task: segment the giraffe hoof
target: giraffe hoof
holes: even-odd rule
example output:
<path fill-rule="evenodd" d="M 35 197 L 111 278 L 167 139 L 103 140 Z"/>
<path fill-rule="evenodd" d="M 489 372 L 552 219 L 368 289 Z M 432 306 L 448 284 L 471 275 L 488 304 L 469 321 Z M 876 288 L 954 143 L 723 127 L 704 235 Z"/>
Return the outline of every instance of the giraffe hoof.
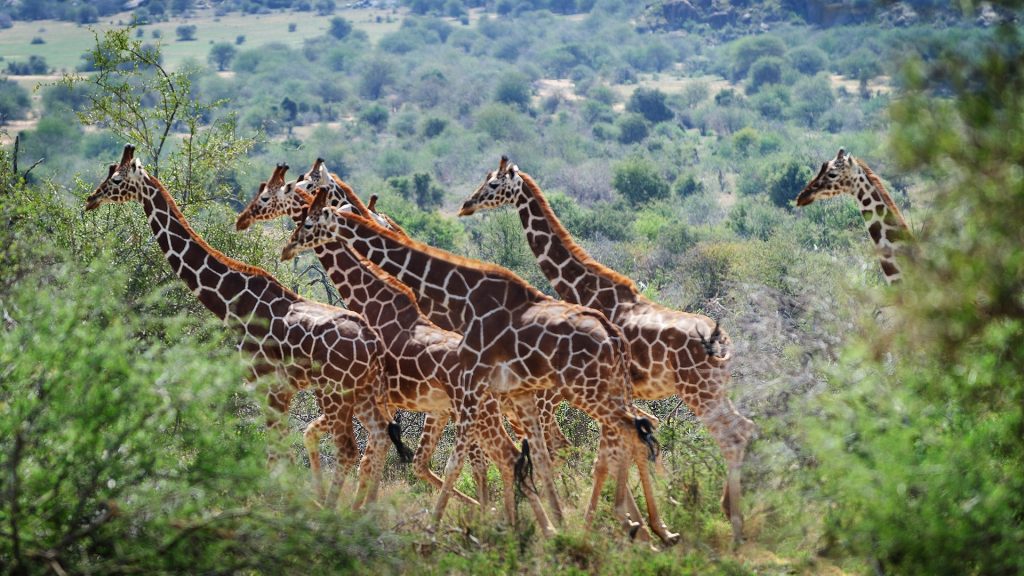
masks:
<path fill-rule="evenodd" d="M 680 538 L 680 534 L 670 532 L 666 530 L 663 534 L 659 534 L 660 538 L 665 545 L 670 547 L 675 545 L 679 542 Z"/>

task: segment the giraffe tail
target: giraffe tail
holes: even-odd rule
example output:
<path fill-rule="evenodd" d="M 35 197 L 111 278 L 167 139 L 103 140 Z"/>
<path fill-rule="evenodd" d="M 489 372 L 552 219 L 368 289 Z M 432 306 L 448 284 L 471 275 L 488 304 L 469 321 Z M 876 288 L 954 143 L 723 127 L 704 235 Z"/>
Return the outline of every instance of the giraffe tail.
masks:
<path fill-rule="evenodd" d="M 648 457 L 650 461 L 654 462 L 659 452 L 659 444 L 654 435 L 654 428 L 650 420 L 644 417 L 635 417 L 634 422 L 639 439 L 648 447 Z"/>
<path fill-rule="evenodd" d="M 395 420 L 387 424 L 387 434 L 394 445 L 398 454 L 400 462 L 405 463 L 411 463 L 413 459 L 414 455 L 413 451 L 407 446 L 404 443 L 401 436 L 401 426 L 397 414 Z"/>
<path fill-rule="evenodd" d="M 516 488 L 519 493 L 523 493 L 524 487 L 529 489 L 536 493 L 537 491 L 533 476 L 533 466 L 530 447 L 527 438 L 522 439 L 522 450 L 514 465 L 514 475 Z M 529 479 L 529 485 L 526 484 Z"/>

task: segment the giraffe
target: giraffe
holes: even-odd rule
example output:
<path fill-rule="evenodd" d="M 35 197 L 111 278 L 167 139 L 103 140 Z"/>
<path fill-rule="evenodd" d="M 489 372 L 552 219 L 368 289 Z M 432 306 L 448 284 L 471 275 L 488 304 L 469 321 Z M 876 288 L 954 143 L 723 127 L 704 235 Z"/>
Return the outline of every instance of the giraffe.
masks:
<path fill-rule="evenodd" d="M 819 199 L 845 194 L 854 197 L 858 203 L 870 237 L 875 246 L 883 276 L 888 285 L 897 284 L 901 278 L 901 271 L 895 260 L 895 254 L 901 242 L 911 241 L 912 234 L 900 211 L 880 180 L 863 161 L 850 155 L 841 147 L 835 158 L 822 164 L 818 174 L 799 194 L 796 199 L 797 206 L 806 206 Z"/>
<path fill-rule="evenodd" d="M 283 178 L 273 179 L 260 187 L 257 195 L 239 216 L 235 227 L 240 230 L 250 225 L 254 220 L 268 219 L 288 213 L 295 219 L 306 208 L 311 200 L 310 190 L 315 191 L 321 183 L 325 183 L 330 191 L 328 198 L 331 206 L 351 205 L 357 213 L 370 216 L 382 226 L 391 229 L 404 238 L 409 238 L 408 234 L 390 217 L 378 213 L 365 206 L 349 185 L 329 171 L 323 158 L 317 158 L 308 172 L 300 175 L 296 180 L 285 182 Z M 557 424 L 555 415 L 562 400 L 561 393 L 556 387 L 538 391 L 535 398 L 544 436 L 543 440 L 551 453 L 561 454 L 571 445 Z M 457 320 L 449 317 L 448 310 L 444 303 L 425 297 L 417 297 L 417 303 L 429 320 L 442 329 L 454 332 L 461 332 L 463 327 Z M 513 406 L 505 406 L 504 411 L 518 437 L 526 437 L 526 430 Z M 555 506 L 556 520 L 561 521 L 559 507 Z"/>
<path fill-rule="evenodd" d="M 719 447 L 727 464 L 727 477 L 723 487 L 722 508 L 732 525 L 734 541 L 740 542 L 742 534 L 740 471 L 747 443 L 754 430 L 754 424 L 737 411 L 726 394 L 730 376 L 728 367 L 730 340 L 718 324 L 706 316 L 681 312 L 659 305 L 640 294 L 632 281 L 595 261 L 575 242 L 556 216 L 535 181 L 502 155 L 497 171 L 488 173 L 484 181 L 462 206 L 458 215 L 463 216 L 509 204 L 516 206 L 529 243 L 541 268 L 558 294 L 566 301 L 593 308 L 605 314 L 622 332 L 628 344 L 634 375 L 634 397 L 657 400 L 677 394 L 709 430 Z"/>
<path fill-rule="evenodd" d="M 242 335 L 239 349 L 252 354 L 251 378 L 275 373 L 280 379 L 270 390 L 268 427 L 279 432 L 292 397 L 298 389 L 312 386 L 324 416 L 320 425 L 333 431 L 339 462 L 326 500 L 331 503 L 344 485 L 344 471 L 355 463 L 358 455 L 352 428 L 352 413 L 360 417 L 370 436 L 361 463 L 354 507 L 358 507 L 375 499 L 389 438 L 406 461 L 410 451 L 401 442 L 399 424 L 391 418 L 385 395 L 380 340 L 375 332 L 359 314 L 306 300 L 289 290 L 265 271 L 230 258 L 208 245 L 189 225 L 171 195 L 156 178 L 149 175 L 134 154 L 134 146 L 126 145 L 119 163 L 110 165 L 106 179 L 86 199 L 85 211 L 91 211 L 106 203 L 141 202 L 155 239 L 175 273 L 211 312 Z M 319 494 L 322 484 L 318 468 L 313 468 L 314 486 Z"/>
<path fill-rule="evenodd" d="M 584 410 L 601 425 L 601 439 L 593 489 L 585 516 L 588 525 L 592 520 L 603 484 L 612 469 L 616 483 L 614 513 L 634 536 L 642 527 L 631 519 L 641 517 L 635 501 L 627 496 L 629 457 L 639 466 L 650 526 L 666 544 L 679 539 L 660 522 L 646 457 L 656 452 L 652 422 L 638 415 L 632 403 L 627 353 L 619 330 L 597 311 L 549 298 L 507 269 L 460 257 L 402 237 L 351 211 L 328 208 L 323 189 L 281 255 L 288 258 L 301 248 L 341 240 L 422 295 L 445 301 L 450 315 L 460 319 L 466 327 L 459 351 L 465 400 L 460 406 L 456 447 L 449 460 L 442 490 L 434 510 L 434 523 L 441 518 L 468 441 L 479 432 L 475 410 L 478 395 L 488 391 L 509 396 L 519 409 L 525 423 L 539 437 L 532 391 L 557 385 L 571 403 Z M 551 485 L 550 465 L 543 465 L 543 442 L 539 442 L 537 459 L 540 477 Z M 554 526 L 541 524 L 545 534 L 554 534 Z M 513 514 L 506 485 L 506 508 Z"/>
<path fill-rule="evenodd" d="M 443 481 L 430 468 L 430 461 L 452 411 L 453 388 L 458 385 L 459 368 L 457 350 L 462 335 L 440 329 L 421 314 L 411 291 L 392 277 L 350 250 L 342 242 L 317 246 L 314 251 L 348 308 L 362 315 L 381 336 L 389 402 L 394 408 L 425 412 L 423 432 L 413 463 L 414 474 L 439 489 Z M 261 184 L 257 193 L 236 220 L 236 228 L 243 231 L 256 221 L 268 220 L 287 215 L 300 224 L 312 197 L 294 181 L 285 183 L 284 177 L 289 167 L 279 163 L 269 180 Z M 487 505 L 487 463 L 478 445 L 474 443 L 468 456 L 478 490 L 479 502 L 457 490 L 454 496 L 470 504 Z M 336 201 L 355 207 L 348 199 L 356 197 L 340 186 L 329 187 L 331 206 Z M 306 440 L 308 450 L 315 451 L 318 444 L 320 427 L 312 425 Z M 319 159 L 312 170 L 318 170 L 324 163 Z M 364 207 L 368 217 L 374 214 L 368 207 Z"/>

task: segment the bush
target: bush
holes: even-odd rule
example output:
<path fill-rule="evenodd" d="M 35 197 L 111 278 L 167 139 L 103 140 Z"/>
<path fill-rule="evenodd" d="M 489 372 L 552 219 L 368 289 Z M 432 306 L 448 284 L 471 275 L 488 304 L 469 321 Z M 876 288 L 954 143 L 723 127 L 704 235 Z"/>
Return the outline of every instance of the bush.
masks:
<path fill-rule="evenodd" d="M 732 80 L 739 81 L 746 77 L 751 66 L 762 57 L 771 56 L 780 57 L 784 56 L 786 49 L 782 40 L 774 36 L 764 35 L 749 36 L 737 41 L 733 47 Z"/>
<path fill-rule="evenodd" d="M 362 111 L 359 116 L 360 120 L 368 124 L 378 131 L 382 130 L 387 124 L 389 117 L 389 113 L 386 107 L 379 104 L 373 104 Z"/>
<path fill-rule="evenodd" d="M 430 139 L 440 135 L 446 128 L 448 124 L 448 121 L 442 118 L 432 117 L 427 119 L 423 122 L 422 133 L 425 138 Z"/>
<path fill-rule="evenodd" d="M 782 80 L 784 63 L 786 62 L 781 58 L 773 56 L 767 56 L 759 59 L 750 67 L 748 76 L 747 93 L 752 94 L 757 93 L 763 86 L 777 84 Z"/>
<path fill-rule="evenodd" d="M 649 129 L 647 123 L 641 115 L 628 113 L 621 116 L 616 123 L 616 127 L 618 132 L 618 140 L 624 144 L 631 144 L 639 142 L 645 139 L 649 133 Z"/>
<path fill-rule="evenodd" d="M 0 127 L 8 122 L 14 120 L 19 120 L 25 118 L 31 107 L 31 101 L 30 94 L 17 83 L 6 78 L 0 78 Z"/>
<path fill-rule="evenodd" d="M 637 88 L 630 97 L 626 105 L 627 110 L 641 115 L 650 122 L 655 123 L 670 120 L 675 116 L 670 108 L 665 104 L 666 94 L 657 89 L 653 89 Z"/>
<path fill-rule="evenodd" d="M 669 194 L 669 185 L 649 160 L 641 157 L 633 157 L 618 164 L 614 167 L 612 184 L 613 188 L 621 194 L 634 206 L 639 206 L 653 200 L 666 198 Z"/>
<path fill-rule="evenodd" d="M 28 61 L 24 62 L 16 62 L 12 61 L 8 62 L 7 69 L 8 74 L 13 75 L 44 75 L 49 73 L 50 69 L 45 60 L 42 56 L 34 55 L 30 55 Z"/>
<path fill-rule="evenodd" d="M 828 62 L 828 58 L 824 51 L 812 46 L 800 46 L 789 51 L 786 56 L 793 68 L 803 75 L 812 76 L 825 69 Z"/>
<path fill-rule="evenodd" d="M 794 98 L 792 113 L 794 117 L 809 126 L 815 125 L 819 118 L 834 105 L 835 99 L 829 78 L 823 74 L 810 78 L 801 79 L 794 86 L 792 92 Z"/>
<path fill-rule="evenodd" d="M 196 39 L 197 27 L 194 25 L 178 25 L 175 30 L 177 41 L 193 41 Z"/>
<path fill-rule="evenodd" d="M 531 98 L 531 88 L 529 79 L 524 75 L 516 73 L 506 73 L 501 75 L 495 90 L 495 94 L 494 98 L 496 102 L 517 107 L 521 110 L 525 110 L 529 107 Z"/>
<path fill-rule="evenodd" d="M 221 42 L 213 45 L 208 56 L 208 62 L 216 66 L 219 71 L 225 71 L 229 66 L 231 61 L 237 53 L 237 49 L 232 44 L 225 42 Z"/>

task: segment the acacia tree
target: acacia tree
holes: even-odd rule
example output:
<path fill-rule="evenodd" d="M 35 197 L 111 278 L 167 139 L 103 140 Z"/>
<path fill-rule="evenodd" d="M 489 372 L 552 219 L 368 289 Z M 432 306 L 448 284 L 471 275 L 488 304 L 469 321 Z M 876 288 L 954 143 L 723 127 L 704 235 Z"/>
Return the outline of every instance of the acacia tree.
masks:
<path fill-rule="evenodd" d="M 175 168 L 164 182 L 181 192 L 183 204 L 194 200 L 197 194 L 213 191 L 217 176 L 224 166 L 244 155 L 254 145 L 255 139 L 238 137 L 234 115 L 228 115 L 206 124 L 207 120 L 224 101 L 204 102 L 192 95 L 192 69 L 184 68 L 172 71 L 161 63 L 161 50 L 133 38 L 133 27 L 109 30 L 95 37 L 95 45 L 86 55 L 94 74 L 87 76 L 77 73 L 65 74 L 57 84 L 71 89 L 88 86 L 93 89 L 85 90 L 87 102 L 76 114 L 83 124 L 105 128 L 121 139 L 136 146 L 139 155 L 145 158 L 149 172 L 158 178 L 165 159 Z M 172 137 L 172 131 L 184 134 L 179 141 Z"/>

